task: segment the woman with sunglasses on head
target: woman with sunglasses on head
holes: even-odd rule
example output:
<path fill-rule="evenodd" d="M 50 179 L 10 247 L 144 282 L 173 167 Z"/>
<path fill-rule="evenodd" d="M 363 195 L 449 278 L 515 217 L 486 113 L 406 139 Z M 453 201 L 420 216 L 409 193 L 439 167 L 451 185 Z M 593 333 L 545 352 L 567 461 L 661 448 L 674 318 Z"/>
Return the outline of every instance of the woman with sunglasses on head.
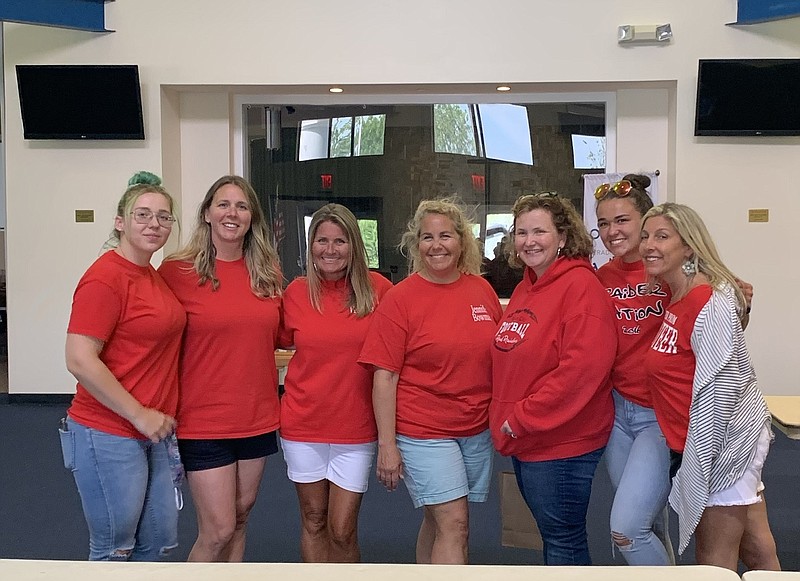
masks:
<path fill-rule="evenodd" d="M 591 565 L 586 529 L 586 517 L 594 474 L 612 428 L 614 414 L 609 377 L 617 346 L 611 301 L 589 263 L 593 244 L 579 215 L 569 201 L 549 193 L 519 197 L 513 207 L 513 262 L 526 266 L 522 282 L 515 288 L 495 336 L 492 351 L 493 390 L 490 411 L 491 428 L 495 446 L 502 455 L 511 456 L 520 491 L 538 524 L 544 544 L 545 565 Z"/>
<path fill-rule="evenodd" d="M 681 553 L 686 547 L 692 534 L 696 533 L 696 561 L 700 564 L 715 565 L 736 571 L 740 556 L 750 568 L 778 570 L 779 565 L 762 498 L 761 474 L 772 437 L 771 418 L 754 373 L 740 320 L 748 306 L 734 274 L 723 264 L 705 224 L 695 211 L 685 205 L 666 203 L 650 209 L 643 218 L 640 249 L 651 286 L 660 283 L 669 287 L 672 295 L 661 326 L 643 360 L 652 389 L 655 414 L 671 451 L 672 490 L 668 500 L 679 516 Z"/>
<path fill-rule="evenodd" d="M 676 562 L 668 533 L 666 504 L 670 489 L 668 448 L 655 416 L 651 394 L 642 360 L 660 326 L 671 295 L 669 287 L 658 283 L 648 288 L 639 248 L 642 217 L 654 205 L 646 190 L 652 181 L 645 175 L 629 174 L 616 184 L 603 184 L 595 190 L 597 222 L 601 240 L 614 258 L 598 270 L 597 275 L 614 302 L 619 346 L 611 375 L 615 408 L 614 425 L 605 454 L 607 467 L 615 493 L 610 519 L 612 540 L 630 565 L 668 565 Z"/>
<path fill-rule="evenodd" d="M 392 287 L 391 282 L 380 274 L 369 271 L 367 254 L 356 217 L 345 206 L 330 203 L 313 213 L 309 227 L 307 250 L 307 276 L 295 279 L 285 290 L 280 341 L 282 346 L 296 348 L 287 370 L 284 395 L 281 400 L 281 443 L 290 479 L 295 483 L 301 514 L 301 555 L 304 562 L 360 562 L 357 528 L 359 511 L 375 453 L 377 433 L 372 405 L 372 370 L 356 363 L 374 311 L 385 293 Z"/>
<path fill-rule="evenodd" d="M 415 508 L 423 508 L 423 517 L 416 544 L 416 563 L 461 564 L 468 563 L 469 502 L 485 502 L 488 497 L 494 452 L 488 428 L 488 406 L 491 394 L 489 345 L 502 311 L 496 294 L 480 273 L 482 256 L 465 209 L 455 198 L 421 201 L 401 242 L 409 257 L 411 275 L 387 292 L 375 313 L 359 361 L 374 367 L 373 404 L 378 432 L 377 477 L 391 492 L 403 477 Z"/>
<path fill-rule="evenodd" d="M 72 470 L 80 495 L 90 535 L 90 560 L 135 561 L 156 561 L 177 546 L 177 510 L 165 437 L 173 432 L 178 398 L 178 357 L 186 316 L 179 302 L 150 263 L 153 254 L 166 244 L 174 224 L 172 198 L 161 185 L 160 177 L 141 171 L 132 177 L 118 205 L 109 251 L 101 255 L 81 278 L 74 295 L 66 343 L 67 368 L 78 381 L 76 394 L 60 433 L 65 465 Z"/>
<path fill-rule="evenodd" d="M 276 368 L 274 356 L 279 325 L 282 282 L 277 255 L 270 241 L 266 220 L 252 186 L 240 176 L 222 176 L 210 188 L 199 206 L 194 232 L 187 246 L 164 262 L 158 270 L 186 309 L 188 319 L 181 355 L 181 383 L 177 435 L 198 520 L 198 537 L 189 555 L 189 561 L 243 561 L 247 519 L 256 499 L 267 456 L 278 452 L 276 431 L 280 423 Z"/>

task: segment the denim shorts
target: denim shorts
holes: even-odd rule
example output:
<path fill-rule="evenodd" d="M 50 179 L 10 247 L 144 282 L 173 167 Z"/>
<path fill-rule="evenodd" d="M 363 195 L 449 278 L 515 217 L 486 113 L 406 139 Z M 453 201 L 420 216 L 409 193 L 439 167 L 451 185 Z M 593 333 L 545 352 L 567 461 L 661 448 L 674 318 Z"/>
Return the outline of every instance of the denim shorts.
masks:
<path fill-rule="evenodd" d="M 376 442 L 360 444 L 333 444 L 301 442 L 281 439 L 281 445 L 287 466 L 287 475 L 293 483 L 312 483 L 326 479 L 342 489 L 356 493 L 366 492 L 373 459 L 376 451 Z"/>
<path fill-rule="evenodd" d="M 494 452 L 489 429 L 476 435 L 462 438 L 432 439 L 420 439 L 399 435 L 396 438 L 404 466 L 404 481 L 409 491 L 414 507 L 418 508 L 424 505 L 437 505 L 467 496 L 468 502 L 485 502 L 488 497 Z"/>
<path fill-rule="evenodd" d="M 178 439 L 181 458 L 186 472 L 206 470 L 231 465 L 240 460 L 248 460 L 262 458 L 277 453 L 278 449 L 276 432 L 273 431 L 265 434 L 242 438 L 218 439 Z"/>

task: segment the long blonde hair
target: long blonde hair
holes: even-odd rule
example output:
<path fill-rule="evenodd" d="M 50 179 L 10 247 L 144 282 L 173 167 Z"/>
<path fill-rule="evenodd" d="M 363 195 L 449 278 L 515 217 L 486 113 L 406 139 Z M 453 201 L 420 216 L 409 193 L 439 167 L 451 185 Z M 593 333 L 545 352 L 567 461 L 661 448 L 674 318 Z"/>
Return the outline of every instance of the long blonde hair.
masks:
<path fill-rule="evenodd" d="M 736 296 L 740 315 L 744 313 L 746 308 L 746 302 L 742 291 L 738 284 L 736 275 L 725 266 L 702 218 L 691 208 L 682 204 L 667 202 L 654 207 L 645 214 L 642 221 L 643 226 L 649 218 L 660 216 L 668 218 L 683 242 L 691 249 L 693 254 L 688 260 L 693 263 L 696 271 L 705 275 L 713 288 L 719 289 L 727 283 L 731 286 Z"/>
<path fill-rule="evenodd" d="M 321 223 L 329 222 L 337 225 L 343 230 L 349 243 L 350 249 L 345 276 L 349 291 L 347 306 L 360 319 L 373 311 L 378 301 L 370 279 L 366 250 L 356 218 L 348 208 L 338 204 L 330 203 L 317 210 L 312 216 L 307 245 L 307 283 L 310 303 L 318 312 L 322 312 L 321 297 L 322 281 L 313 262 L 312 249 L 317 230 Z"/>
<path fill-rule="evenodd" d="M 412 219 L 407 226 L 407 230 L 403 235 L 399 247 L 402 254 L 408 257 L 409 265 L 409 272 L 416 273 L 422 271 L 424 265 L 419 250 L 422 220 L 429 214 L 437 214 L 442 215 L 450 219 L 459 238 L 461 247 L 461 254 L 458 260 L 457 268 L 461 273 L 480 275 L 482 263 L 482 255 L 479 244 L 473 233 L 473 223 L 463 203 L 455 196 L 451 197 L 421 201 Z"/>
<path fill-rule="evenodd" d="M 219 288 L 220 282 L 216 275 L 215 266 L 216 250 L 213 244 L 211 234 L 211 225 L 206 222 L 205 213 L 210 207 L 217 191 L 226 185 L 233 185 L 240 188 L 247 199 L 251 214 L 251 225 L 243 240 L 243 252 L 250 279 L 251 289 L 254 294 L 262 298 L 280 296 L 282 292 L 282 277 L 277 254 L 271 243 L 268 228 L 264 214 L 255 192 L 250 184 L 240 176 L 228 175 L 220 178 L 209 189 L 198 209 L 195 228 L 187 246 L 165 259 L 192 262 L 201 286 L 210 281 L 214 292 Z"/>

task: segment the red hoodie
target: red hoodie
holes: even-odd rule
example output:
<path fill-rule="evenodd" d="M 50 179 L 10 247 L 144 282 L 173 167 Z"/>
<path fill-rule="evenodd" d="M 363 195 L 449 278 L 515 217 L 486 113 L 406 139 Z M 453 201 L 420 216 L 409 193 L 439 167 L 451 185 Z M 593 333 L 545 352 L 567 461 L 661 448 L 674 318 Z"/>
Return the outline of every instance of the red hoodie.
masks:
<path fill-rule="evenodd" d="M 523 461 L 542 461 L 575 457 L 606 446 L 613 423 L 614 411 L 611 393 L 610 373 L 616 355 L 617 339 L 612 301 L 587 260 L 560 258 L 553 263 L 538 281 L 532 269 L 526 269 L 524 278 L 514 291 L 494 339 L 492 352 L 493 374 L 493 391 L 490 409 L 490 426 L 495 446 L 501 454 L 514 456 Z M 507 420 L 516 438 L 501 433 L 500 428 Z"/>

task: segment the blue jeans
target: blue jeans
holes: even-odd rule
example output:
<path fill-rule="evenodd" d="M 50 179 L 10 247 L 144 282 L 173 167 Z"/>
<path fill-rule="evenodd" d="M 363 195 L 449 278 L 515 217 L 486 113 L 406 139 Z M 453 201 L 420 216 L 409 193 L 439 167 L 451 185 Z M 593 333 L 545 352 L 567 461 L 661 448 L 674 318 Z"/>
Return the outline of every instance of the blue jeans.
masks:
<path fill-rule="evenodd" d="M 653 410 L 631 402 L 614 391 L 615 421 L 606 452 L 606 461 L 615 495 L 611 511 L 610 526 L 615 543 L 629 565 L 665 565 L 674 564 L 674 554 L 669 540 L 667 522 L 668 510 L 666 506 L 670 490 L 669 471 L 670 462 L 669 451 Z"/>
<path fill-rule="evenodd" d="M 546 461 L 525 462 L 511 457 L 519 488 L 526 503 L 537 522 L 543 541 L 544 565 L 591 565 L 586 529 L 586 518 L 594 474 L 603 452 L 602 448 L 577 457 Z"/>
<path fill-rule="evenodd" d="M 155 561 L 177 546 L 177 524 L 178 514 L 166 446 L 164 442 L 158 443 L 113 435 L 87 427 L 68 418 L 67 430 L 61 432 L 62 446 L 65 466 L 72 471 L 80 496 L 90 535 L 90 549 L 89 560 L 140 561 Z"/>

